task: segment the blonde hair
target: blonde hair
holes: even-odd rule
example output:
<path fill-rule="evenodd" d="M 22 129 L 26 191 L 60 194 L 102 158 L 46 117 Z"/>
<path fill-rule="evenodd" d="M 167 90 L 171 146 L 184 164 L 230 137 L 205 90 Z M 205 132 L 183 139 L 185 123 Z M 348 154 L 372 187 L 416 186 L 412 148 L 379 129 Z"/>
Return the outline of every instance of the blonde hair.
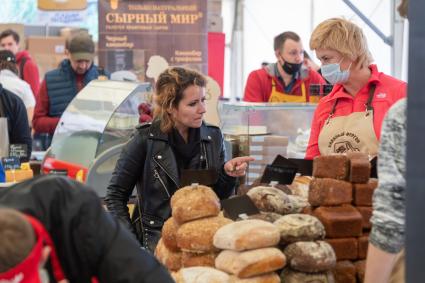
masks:
<path fill-rule="evenodd" d="M 193 85 L 201 87 L 206 87 L 206 78 L 199 73 L 190 69 L 179 67 L 171 67 L 160 74 L 156 83 L 155 92 L 155 97 L 156 105 L 154 112 L 154 118 L 160 120 L 160 127 L 162 132 L 167 133 L 171 131 L 174 126 L 174 121 L 169 112 L 172 108 L 177 108 L 179 103 L 182 99 L 184 90 Z"/>
<path fill-rule="evenodd" d="M 369 51 L 366 38 L 362 31 L 362 29 L 355 24 L 343 18 L 331 18 L 320 23 L 314 30 L 311 36 L 310 43 L 310 49 L 314 50 L 319 49 L 330 49 L 336 51 L 355 62 L 361 68 L 369 66 L 372 62 L 373 58 Z"/>

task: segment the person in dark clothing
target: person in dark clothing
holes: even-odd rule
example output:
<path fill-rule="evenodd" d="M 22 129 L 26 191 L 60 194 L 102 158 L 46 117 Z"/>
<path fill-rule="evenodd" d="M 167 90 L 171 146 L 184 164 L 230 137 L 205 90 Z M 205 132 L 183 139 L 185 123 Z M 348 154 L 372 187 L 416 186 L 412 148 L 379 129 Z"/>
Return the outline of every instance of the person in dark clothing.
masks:
<path fill-rule="evenodd" d="M 72 283 L 106 282 L 173 282 L 167 270 L 150 254 L 139 247 L 138 243 L 130 233 L 122 225 L 103 209 L 99 198 L 94 191 L 82 184 L 63 177 L 45 175 L 23 182 L 12 187 L 0 189 L 0 216 L 2 212 L 1 208 L 8 208 L 18 211 L 30 220 L 34 219 L 37 221 L 29 221 L 37 234 L 42 235 L 47 233 L 52 240 L 50 246 L 55 248 L 57 257 L 52 256 L 48 269 L 50 279 L 65 279 Z M 8 242 L 1 242 L 0 256 L 6 256 L 1 252 L 6 250 L 4 246 Z M 39 233 L 40 228 L 35 226 L 33 222 L 41 224 L 42 228 L 46 233 Z M 0 258 L 0 263 L 5 263 L 12 258 Z M 9 253 L 17 253 L 15 249 L 9 249 Z M 0 282 L 4 279 L 0 270 Z"/>
<path fill-rule="evenodd" d="M 205 91 L 206 81 L 204 77 L 197 72 L 179 67 L 175 67 L 166 70 L 159 77 L 156 83 L 156 88 L 154 120 L 151 124 L 144 124 L 138 127 L 133 136 L 123 149 L 112 176 L 105 201 L 109 211 L 125 223 L 134 232 L 144 248 L 153 252 L 161 235 L 161 229 L 164 223 L 171 215 L 170 199 L 174 192 L 180 188 L 181 169 L 214 169 L 219 177 L 212 187 L 220 199 L 228 198 L 233 193 L 236 182 L 236 177 L 243 176 L 248 162 L 254 159 L 249 157 L 239 157 L 225 162 L 225 152 L 222 133 L 218 127 L 205 124 L 202 119 L 205 112 Z M 133 217 L 133 226 L 130 220 L 127 205 L 130 195 L 136 185 L 139 201 Z"/>
<path fill-rule="evenodd" d="M 32 147 L 32 142 L 30 129 L 27 116 L 27 112 L 24 103 L 18 96 L 7 90 L 0 84 L 0 118 L 7 118 L 7 127 L 9 138 L 9 144 L 26 144 L 28 149 L 26 158 L 22 158 L 22 161 L 28 161 L 31 155 Z"/>
<path fill-rule="evenodd" d="M 63 60 L 57 69 L 47 72 L 41 85 L 34 111 L 33 123 L 33 127 L 35 131 L 35 138 L 41 139 L 46 148 L 50 145 L 51 138 L 54 133 L 61 116 L 74 97 L 91 81 L 96 79 L 101 75 L 105 74 L 110 76 L 93 63 L 93 59 L 95 55 L 95 46 L 93 41 L 88 33 L 81 33 L 74 36 L 67 45 L 67 51 L 68 59 Z"/>

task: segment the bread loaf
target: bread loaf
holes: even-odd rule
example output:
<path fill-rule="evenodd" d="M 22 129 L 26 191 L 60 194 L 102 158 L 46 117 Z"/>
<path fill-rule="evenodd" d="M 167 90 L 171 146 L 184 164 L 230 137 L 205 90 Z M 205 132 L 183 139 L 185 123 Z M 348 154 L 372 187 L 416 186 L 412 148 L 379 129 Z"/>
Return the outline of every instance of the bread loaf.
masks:
<path fill-rule="evenodd" d="M 318 156 L 314 158 L 313 163 L 313 177 L 320 178 L 328 178 L 340 180 L 347 180 L 349 172 L 349 160 L 346 155 L 334 154 L 335 155 Z"/>
<path fill-rule="evenodd" d="M 322 206 L 320 205 L 329 206 L 345 204 L 348 204 L 352 202 L 352 187 L 351 183 L 339 180 L 332 179 L 328 178 L 314 178 L 310 184 L 310 188 L 308 202 L 313 206 Z"/>
<path fill-rule="evenodd" d="M 219 199 L 212 189 L 205 186 L 199 185 L 197 186 L 188 186 L 180 189 L 175 192 L 171 199 L 171 203 L 172 215 L 174 219 L 178 224 L 182 224 L 189 221 L 206 217 L 211 216 L 217 216 L 220 211 L 220 203 Z"/>
<path fill-rule="evenodd" d="M 332 238 L 354 237 L 362 235 L 362 216 L 355 208 L 350 205 L 345 205 L 337 207 L 320 207 L 314 210 L 313 215 L 317 217 L 321 221 L 325 228 L 327 237 Z"/>
<path fill-rule="evenodd" d="M 373 208 L 369 206 L 368 207 L 358 206 L 355 208 L 358 210 L 362 217 L 362 225 L 363 229 L 370 229 L 372 225 L 371 224 L 370 219 L 372 215 L 373 211 Z"/>
<path fill-rule="evenodd" d="M 361 259 L 365 259 L 367 256 L 368 247 L 369 241 L 368 243 L 369 234 L 366 234 L 358 238 L 358 258 Z"/>
<path fill-rule="evenodd" d="M 282 215 L 276 213 L 270 212 L 261 212 L 258 214 L 256 214 L 248 216 L 248 219 L 254 219 L 261 220 L 272 223 L 276 221 L 278 219 L 282 217 Z"/>
<path fill-rule="evenodd" d="M 371 167 L 371 165 L 368 159 L 351 159 L 350 164 L 350 170 L 349 181 L 355 183 L 367 183 L 370 177 Z"/>
<path fill-rule="evenodd" d="M 182 253 L 180 252 L 174 252 L 168 249 L 167 248 L 164 244 L 162 240 L 163 239 L 160 239 L 156 247 L 155 251 L 155 255 L 158 260 L 170 270 L 175 271 L 180 269 L 181 267 L 181 263 Z"/>
<path fill-rule="evenodd" d="M 257 187 L 251 189 L 247 194 L 257 207 L 261 211 L 268 212 L 272 212 L 280 214 L 285 214 L 289 213 L 292 209 L 290 201 L 287 194 L 275 188 L 271 187 L 265 187 L 261 186 Z"/>
<path fill-rule="evenodd" d="M 173 278 L 176 283 L 229 283 L 229 275 L 223 272 L 213 268 L 209 267 L 190 267 L 188 268 L 182 268 L 177 272 L 172 274 Z"/>
<path fill-rule="evenodd" d="M 230 283 L 280 283 L 280 276 L 275 273 L 269 273 L 267 274 L 261 275 L 253 277 L 247 278 L 239 278 L 233 275 L 230 276 Z"/>
<path fill-rule="evenodd" d="M 365 260 L 361 260 L 354 263 L 356 270 L 357 282 L 361 282 L 362 283 L 364 282 L 365 270 L 366 261 Z"/>
<path fill-rule="evenodd" d="M 215 258 L 217 257 L 218 253 L 214 252 L 210 253 L 198 253 L 186 252 L 182 252 L 182 258 L 181 262 L 183 267 L 203 266 L 207 266 L 214 267 L 215 265 Z"/>
<path fill-rule="evenodd" d="M 280 240 L 280 236 L 279 229 L 274 225 L 268 222 L 252 219 L 254 220 L 247 220 L 231 223 L 224 226 L 219 229 L 214 236 L 213 243 L 216 248 L 240 251 L 274 246 L 278 244 Z"/>
<path fill-rule="evenodd" d="M 333 272 L 335 280 L 336 283 L 356 283 L 356 270 L 354 265 L 351 261 L 345 260 L 337 262 Z"/>
<path fill-rule="evenodd" d="M 315 217 L 310 215 L 304 214 L 290 214 L 281 217 L 273 223 L 279 228 L 281 237 L 281 243 L 286 244 L 299 241 L 311 241 L 323 239 L 325 236 L 325 230 L 323 224 Z"/>
<path fill-rule="evenodd" d="M 372 206 L 372 197 L 375 189 L 377 188 L 378 184 L 378 180 L 376 179 L 370 179 L 368 183 L 364 184 L 354 184 L 354 190 L 353 194 L 354 198 L 354 204 L 358 206 Z"/>
<path fill-rule="evenodd" d="M 292 195 L 300 196 L 301 197 L 308 200 L 309 186 L 312 179 L 313 178 L 306 176 L 296 176 L 292 184 L 288 186 L 289 190 L 290 190 Z"/>
<path fill-rule="evenodd" d="M 174 252 L 176 252 L 180 250 L 177 245 L 176 236 L 179 225 L 174 221 L 173 217 L 170 217 L 164 224 L 163 226 L 161 235 L 163 244 L 170 250 Z"/>
<path fill-rule="evenodd" d="M 290 269 L 292 268 L 287 267 L 282 271 L 281 276 L 281 282 L 284 283 L 335 283 L 334 278 L 332 272 L 316 273 L 305 273 L 294 270 Z"/>
<path fill-rule="evenodd" d="M 337 238 L 335 239 L 326 239 L 326 242 L 331 245 L 335 253 L 337 261 L 338 260 L 354 260 L 358 258 L 358 243 L 356 238 Z"/>
<path fill-rule="evenodd" d="M 176 238 L 177 242 L 177 246 L 183 251 L 200 252 L 198 253 L 212 252 L 217 250 L 213 244 L 213 239 L 214 235 L 219 228 L 234 221 L 223 217 L 215 216 L 191 221 L 183 224 L 178 229 Z"/>
<path fill-rule="evenodd" d="M 275 271 L 285 266 L 286 262 L 285 256 L 278 248 L 261 248 L 263 249 L 258 249 L 240 252 L 228 250 L 221 251 L 216 259 L 215 264 L 216 268 L 231 274 L 233 274 L 240 278 L 246 278 Z"/>
<path fill-rule="evenodd" d="M 289 245 L 285 248 L 284 253 L 286 255 L 288 263 L 292 269 L 304 272 L 320 272 L 327 271 L 333 268 L 335 264 L 336 260 L 335 254 L 331 246 L 327 243 L 323 241 L 317 241 L 315 242 L 299 242 L 293 243 Z"/>

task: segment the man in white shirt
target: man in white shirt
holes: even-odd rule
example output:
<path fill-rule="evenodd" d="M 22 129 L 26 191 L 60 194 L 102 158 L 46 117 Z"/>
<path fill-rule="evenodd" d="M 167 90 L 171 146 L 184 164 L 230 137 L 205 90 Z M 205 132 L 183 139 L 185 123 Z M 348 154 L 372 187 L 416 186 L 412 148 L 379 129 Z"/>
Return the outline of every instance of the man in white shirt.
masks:
<path fill-rule="evenodd" d="M 30 126 L 32 120 L 35 103 L 35 99 L 32 91 L 30 85 L 19 77 L 18 69 L 16 63 L 16 58 L 13 53 L 7 50 L 0 50 L 0 82 L 4 88 L 17 95 L 24 103 L 27 113 Z"/>

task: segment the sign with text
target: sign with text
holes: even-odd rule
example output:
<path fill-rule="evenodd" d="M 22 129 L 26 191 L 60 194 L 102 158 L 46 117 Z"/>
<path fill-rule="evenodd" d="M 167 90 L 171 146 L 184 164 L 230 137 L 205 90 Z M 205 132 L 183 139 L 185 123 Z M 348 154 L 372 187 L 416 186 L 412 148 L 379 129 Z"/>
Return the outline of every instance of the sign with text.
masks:
<path fill-rule="evenodd" d="M 22 158 L 26 158 L 28 154 L 28 148 L 27 144 L 10 144 L 9 147 L 9 157 L 15 157 Z"/>
<path fill-rule="evenodd" d="M 137 74 L 139 79 L 143 81 L 151 78 L 149 69 L 152 62 L 151 57 L 159 56 L 166 61 L 164 65 L 177 66 L 175 65 L 187 66 L 207 74 L 207 1 L 189 0 L 99 0 L 98 4 L 99 18 L 99 64 L 111 72 L 123 70 L 130 70 Z"/>

